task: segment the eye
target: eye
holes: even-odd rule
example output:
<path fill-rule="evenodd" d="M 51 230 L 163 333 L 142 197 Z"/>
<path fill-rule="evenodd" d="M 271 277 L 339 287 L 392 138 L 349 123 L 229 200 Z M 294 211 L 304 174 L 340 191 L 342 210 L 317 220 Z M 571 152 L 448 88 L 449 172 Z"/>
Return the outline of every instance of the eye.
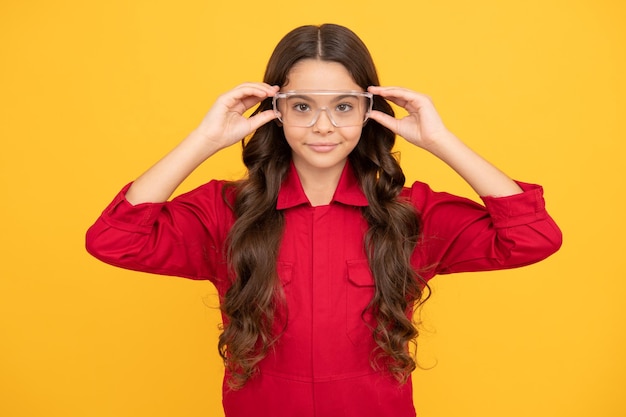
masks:
<path fill-rule="evenodd" d="M 336 110 L 339 112 L 348 112 L 352 110 L 353 108 L 352 104 L 346 103 L 341 103 L 336 106 Z"/>
<path fill-rule="evenodd" d="M 297 112 L 306 112 L 310 110 L 310 106 L 308 104 L 304 103 L 297 103 L 292 106 L 292 108 Z"/>

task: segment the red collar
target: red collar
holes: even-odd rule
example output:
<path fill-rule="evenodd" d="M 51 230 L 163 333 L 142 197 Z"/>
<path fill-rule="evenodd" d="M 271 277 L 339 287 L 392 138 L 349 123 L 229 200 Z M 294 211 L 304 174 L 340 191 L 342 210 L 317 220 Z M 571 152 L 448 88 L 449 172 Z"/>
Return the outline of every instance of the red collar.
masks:
<path fill-rule="evenodd" d="M 353 206 L 368 206 L 368 202 L 366 197 L 362 190 L 351 166 L 349 162 L 346 162 L 333 197 L 331 203 L 336 202 Z M 298 174 L 294 164 L 292 162 L 288 172 L 280 188 L 276 208 L 279 210 L 291 208 L 300 205 L 310 203 L 304 191 Z"/>

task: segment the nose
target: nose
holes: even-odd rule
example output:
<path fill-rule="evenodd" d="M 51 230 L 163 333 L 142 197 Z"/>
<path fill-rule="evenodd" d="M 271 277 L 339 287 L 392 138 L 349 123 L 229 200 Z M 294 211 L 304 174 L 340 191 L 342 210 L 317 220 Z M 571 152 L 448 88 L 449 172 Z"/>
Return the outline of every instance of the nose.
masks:
<path fill-rule="evenodd" d="M 335 124 L 329 111 L 325 106 L 324 108 L 320 108 L 312 123 L 314 130 L 320 132 L 329 132 L 334 130 Z"/>

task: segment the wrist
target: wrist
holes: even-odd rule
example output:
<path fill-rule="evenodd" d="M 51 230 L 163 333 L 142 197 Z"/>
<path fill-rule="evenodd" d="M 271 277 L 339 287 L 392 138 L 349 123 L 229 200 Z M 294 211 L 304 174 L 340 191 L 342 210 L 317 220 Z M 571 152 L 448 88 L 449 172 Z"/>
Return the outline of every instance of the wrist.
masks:
<path fill-rule="evenodd" d="M 227 146 L 227 145 L 220 143 L 220 138 L 217 137 L 203 130 L 199 127 L 189 133 L 186 139 L 180 144 L 183 146 L 192 150 L 196 155 L 201 156 L 203 160 L 206 159 Z"/>
<path fill-rule="evenodd" d="M 465 146 L 461 140 L 457 138 L 454 134 L 447 130 L 444 130 L 435 134 L 428 135 L 428 139 L 424 140 L 422 145 L 423 149 L 440 158 L 457 148 Z"/>

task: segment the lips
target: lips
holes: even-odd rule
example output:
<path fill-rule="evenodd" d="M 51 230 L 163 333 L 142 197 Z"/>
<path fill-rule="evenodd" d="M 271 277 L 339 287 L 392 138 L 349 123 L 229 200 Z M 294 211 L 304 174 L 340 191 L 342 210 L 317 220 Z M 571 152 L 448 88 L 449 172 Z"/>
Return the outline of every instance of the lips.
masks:
<path fill-rule="evenodd" d="M 323 153 L 329 152 L 335 149 L 338 145 L 339 144 L 333 143 L 313 143 L 311 144 L 307 144 L 307 146 L 311 149 L 316 152 Z"/>

